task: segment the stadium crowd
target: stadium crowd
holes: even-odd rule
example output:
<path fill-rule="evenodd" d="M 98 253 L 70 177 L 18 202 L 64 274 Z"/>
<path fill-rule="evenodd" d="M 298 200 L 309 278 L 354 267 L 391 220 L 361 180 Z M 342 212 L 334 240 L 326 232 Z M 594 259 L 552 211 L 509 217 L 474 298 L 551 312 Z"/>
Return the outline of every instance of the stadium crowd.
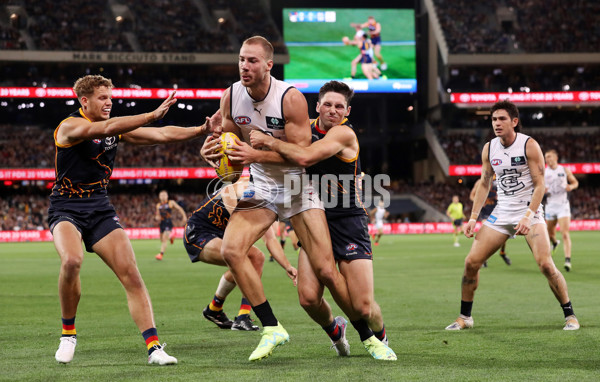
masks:
<path fill-rule="evenodd" d="M 19 191 L 5 193 L 0 200 L 0 231 L 25 230 L 37 230 L 48 229 L 47 221 L 48 197 L 50 190 L 32 188 L 27 189 L 22 187 Z M 154 219 L 156 204 L 158 200 L 157 191 L 149 191 L 149 186 L 142 185 L 127 191 L 113 192 L 109 190 L 110 198 L 119 216 L 121 224 L 127 228 L 157 227 L 157 223 Z M 469 199 L 470 185 L 454 183 L 429 182 L 411 183 L 404 180 L 394 180 L 390 187 L 391 194 L 414 194 L 444 214 L 453 195 L 459 195 L 459 200 L 463 203 L 465 216 L 469 216 L 472 203 Z M 584 184 L 571 194 L 571 210 L 573 219 L 600 219 L 600 188 Z M 205 195 L 200 193 L 169 191 L 169 197 L 181 205 L 188 217 L 200 203 Z M 391 216 L 387 221 L 394 222 L 400 222 L 404 220 L 404 215 L 397 217 Z M 180 226 L 181 222 L 175 221 L 176 226 Z"/>
<path fill-rule="evenodd" d="M 539 132 L 529 133 L 525 130 L 524 133 L 530 135 L 537 141 L 544 152 L 551 149 L 557 150 L 560 163 L 579 162 L 600 162 L 600 129 L 595 132 L 577 132 L 577 130 L 558 133 L 553 133 L 551 130 L 547 132 Z M 493 133 L 486 130 L 487 135 L 482 135 L 480 130 L 474 130 L 474 133 L 453 133 L 450 129 L 444 134 L 440 134 L 439 137 L 440 142 L 452 164 L 481 164 L 481 151 L 484 144 L 493 138 Z"/>
<path fill-rule="evenodd" d="M 555 91 L 594 91 L 600 89 L 600 72 L 598 64 L 583 64 L 579 65 L 529 65 L 525 66 L 521 65 L 513 66 L 502 65 L 492 66 L 470 66 L 466 67 L 456 66 L 449 68 L 449 74 L 444 86 L 445 89 L 449 89 L 453 92 L 532 92 Z"/>
<path fill-rule="evenodd" d="M 596 52 L 600 50 L 600 34 L 597 16 L 600 12 L 600 3 L 593 1 L 580 1 L 568 2 L 557 0 L 509 0 L 492 3 L 481 2 L 475 3 L 464 0 L 434 0 L 437 15 L 450 52 L 456 54 L 464 53 L 471 54 L 498 54 L 515 52 L 538 53 Z M 514 15 L 514 20 L 509 20 L 503 24 L 497 16 L 497 12 L 501 6 Z"/>
<path fill-rule="evenodd" d="M 14 27 L 0 28 L 0 40 L 3 49 L 23 49 L 68 51 L 155 52 L 230 53 L 235 51 L 240 43 L 251 34 L 260 34 L 275 42 L 276 52 L 286 52 L 285 47 L 269 13 L 259 4 L 238 0 L 226 2 L 211 0 L 197 2 L 189 0 L 180 1 L 175 8 L 170 0 L 143 0 L 132 2 L 119 1 L 101 2 L 90 0 L 79 0 L 76 7 L 67 2 L 58 2 L 50 0 L 37 0 L 35 1 L 15 1 L 15 6 L 23 6 L 25 14 L 19 15 L 15 14 L 15 19 L 20 21 Z M 212 12 L 216 9 L 225 10 L 233 19 L 213 22 L 215 26 L 206 25 L 206 18 L 215 18 Z M 32 43 L 28 46 L 21 33 L 29 34 Z M 200 11 L 203 7 L 211 13 L 204 18 Z"/>

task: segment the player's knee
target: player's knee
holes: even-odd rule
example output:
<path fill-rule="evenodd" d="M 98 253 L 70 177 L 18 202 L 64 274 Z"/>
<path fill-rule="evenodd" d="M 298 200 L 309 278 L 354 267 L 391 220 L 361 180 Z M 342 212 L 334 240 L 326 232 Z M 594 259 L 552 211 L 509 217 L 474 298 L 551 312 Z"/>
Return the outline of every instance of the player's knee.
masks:
<path fill-rule="evenodd" d="M 544 261 L 538 264 L 538 265 L 541 272 L 547 277 L 551 277 L 555 274 L 556 270 L 556 268 L 553 262 L 549 261 Z"/>
<path fill-rule="evenodd" d="M 298 292 L 299 302 L 303 309 L 308 310 L 315 307 L 318 307 L 321 302 L 322 297 L 313 291 L 304 289 L 299 289 Z"/>
<path fill-rule="evenodd" d="M 78 256 L 71 256 L 67 255 L 62 257 L 61 267 L 64 275 L 67 277 L 74 277 L 78 275 L 80 271 L 82 263 L 82 257 Z"/>
<path fill-rule="evenodd" d="M 465 272 L 468 274 L 476 274 L 482 266 L 483 265 L 483 261 L 482 261 L 470 256 L 466 256 L 468 257 L 465 260 Z"/>
<path fill-rule="evenodd" d="M 329 288 L 330 287 L 334 285 L 335 283 L 336 278 L 339 274 L 335 268 L 327 267 L 322 267 L 316 271 L 317 279 L 318 277 L 319 281 Z"/>
<path fill-rule="evenodd" d="M 226 263 L 230 266 L 237 264 L 240 260 L 239 252 L 232 248 L 227 246 L 224 244 L 221 248 L 221 255 Z"/>
<path fill-rule="evenodd" d="M 353 309 L 355 310 L 356 314 L 360 315 L 360 317 L 366 320 L 370 318 L 372 310 L 371 302 L 367 299 L 365 300 L 357 301 L 353 301 Z"/>
<path fill-rule="evenodd" d="M 119 278 L 126 290 L 130 290 L 142 288 L 144 287 L 144 283 L 140 273 L 137 267 L 135 264 L 127 265 L 127 266 L 119 272 Z"/>
<path fill-rule="evenodd" d="M 264 263 L 265 259 L 265 255 L 260 251 L 256 250 L 252 250 L 249 254 L 249 258 L 255 269 L 261 269 Z"/>

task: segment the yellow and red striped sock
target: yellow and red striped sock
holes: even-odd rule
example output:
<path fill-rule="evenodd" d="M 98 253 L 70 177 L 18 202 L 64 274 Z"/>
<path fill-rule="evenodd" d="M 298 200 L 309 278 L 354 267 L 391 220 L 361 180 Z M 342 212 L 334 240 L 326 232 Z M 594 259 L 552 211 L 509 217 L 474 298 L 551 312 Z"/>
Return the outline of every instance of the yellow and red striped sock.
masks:
<path fill-rule="evenodd" d="M 251 310 L 251 306 L 249 302 L 246 298 L 242 298 L 240 308 L 238 314 L 238 316 L 247 315 L 249 315 Z"/>
<path fill-rule="evenodd" d="M 68 319 L 62 318 L 62 337 L 64 337 L 71 336 L 76 337 L 75 321 L 75 317 L 74 317 L 70 319 Z"/>
<path fill-rule="evenodd" d="M 158 339 L 157 333 L 157 329 L 155 328 L 150 328 L 142 333 L 142 335 L 146 343 L 149 356 L 153 351 L 158 350 L 153 346 L 157 345 L 156 346 L 160 347 L 160 343 Z"/>
<path fill-rule="evenodd" d="M 213 299 L 209 305 L 209 309 L 212 311 L 218 312 L 223 310 L 223 305 L 225 301 L 225 298 L 220 298 L 216 295 L 214 295 Z"/>

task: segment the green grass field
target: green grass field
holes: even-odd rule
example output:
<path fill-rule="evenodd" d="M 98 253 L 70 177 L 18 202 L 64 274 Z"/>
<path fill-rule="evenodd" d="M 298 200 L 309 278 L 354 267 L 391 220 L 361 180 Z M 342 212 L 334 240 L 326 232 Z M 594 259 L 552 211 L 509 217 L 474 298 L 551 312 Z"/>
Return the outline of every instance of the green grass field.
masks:
<path fill-rule="evenodd" d="M 295 290 L 278 265 L 266 261 L 263 279 L 267 295 L 276 314 L 291 336 L 290 343 L 276 350 L 270 358 L 260 363 L 251 363 L 246 360 L 259 341 L 259 333 L 220 330 L 202 317 L 201 310 L 211 299 L 223 268 L 201 264 L 191 264 L 179 242 L 169 248 L 164 260 L 158 263 L 154 258 L 159 241 L 134 241 L 138 264 L 152 297 L 160 340 L 168 343 L 167 351 L 180 359 L 176 367 L 147 366 L 143 340 L 128 313 L 124 291 L 111 271 L 93 254 L 87 254 L 81 274 L 83 291 L 77 318 L 78 344 L 75 358 L 70 365 L 56 364 L 54 357 L 60 334 L 60 313 L 57 291 L 59 260 L 51 243 L 0 244 L 0 380 L 13 381 L 123 380 L 294 381 L 449 381 L 513 380 L 542 381 L 590 381 L 599 379 L 598 344 L 600 340 L 598 285 L 600 266 L 596 232 L 574 232 L 573 271 L 565 273 L 574 307 L 582 325 L 581 331 L 564 332 L 562 312 L 522 239 L 510 240 L 507 250 L 514 264 L 508 268 L 497 255 L 489 261 L 489 268 L 483 269 L 474 307 L 475 329 L 462 332 L 448 332 L 443 329 L 459 314 L 460 284 L 463 261 L 470 244 L 463 236 L 461 248 L 453 248 L 450 235 L 422 235 L 384 236 L 381 245 L 375 248 L 376 298 L 383 310 L 391 346 L 398 355 L 398 362 L 375 361 L 366 353 L 352 328 L 348 331 L 352 354 L 350 358 L 337 358 L 324 331 L 310 320 L 298 304 Z M 240 294 L 236 289 L 224 305 L 229 316 L 236 315 Z M 560 248 L 554 258 L 562 270 L 562 252 Z M 288 257 L 295 263 L 296 255 L 286 247 Z"/>
<path fill-rule="evenodd" d="M 341 79 L 350 76 L 350 63 L 360 52 L 356 46 L 345 46 L 341 44 L 342 36 L 348 36 L 351 40 L 356 32 L 349 23 L 365 23 L 368 16 L 373 15 L 382 26 L 382 40 L 384 44 L 381 49 L 381 53 L 389 68 L 384 74 L 390 79 L 416 79 L 416 52 L 414 43 L 415 37 L 414 11 L 401 9 L 336 9 L 336 23 L 318 22 L 299 22 L 293 23 L 289 21 L 288 12 L 293 9 L 286 9 L 283 16 L 284 24 L 284 34 L 290 57 L 290 64 L 286 64 L 284 68 L 284 76 L 286 80 L 293 79 Z M 409 42 L 414 42 L 408 45 L 385 45 L 389 42 Z M 323 43 L 338 43 L 338 46 L 319 45 Z M 357 78 L 363 78 L 360 68 L 357 72 Z M 301 43 L 300 47 L 293 43 Z"/>

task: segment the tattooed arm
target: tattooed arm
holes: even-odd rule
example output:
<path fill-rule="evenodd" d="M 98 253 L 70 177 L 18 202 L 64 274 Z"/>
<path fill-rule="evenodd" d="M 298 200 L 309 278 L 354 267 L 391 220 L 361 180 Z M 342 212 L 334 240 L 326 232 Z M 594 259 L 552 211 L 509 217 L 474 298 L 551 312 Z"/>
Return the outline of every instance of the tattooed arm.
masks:
<path fill-rule="evenodd" d="M 534 188 L 528 210 L 525 215 L 519 222 L 516 227 L 516 234 L 527 235 L 531 225 L 531 221 L 536 212 L 539 207 L 545 192 L 545 182 L 544 178 L 545 166 L 544 157 L 539 144 L 532 138 L 527 141 L 526 145 L 527 161 Z"/>
<path fill-rule="evenodd" d="M 482 152 L 482 172 L 480 180 L 478 181 L 479 185 L 477 186 L 473 200 L 472 212 L 469 220 L 464 230 L 466 237 L 472 237 L 474 233 L 474 230 L 477 218 L 486 200 L 493 180 L 494 172 L 489 159 L 488 152 L 489 142 L 484 145 Z"/>

